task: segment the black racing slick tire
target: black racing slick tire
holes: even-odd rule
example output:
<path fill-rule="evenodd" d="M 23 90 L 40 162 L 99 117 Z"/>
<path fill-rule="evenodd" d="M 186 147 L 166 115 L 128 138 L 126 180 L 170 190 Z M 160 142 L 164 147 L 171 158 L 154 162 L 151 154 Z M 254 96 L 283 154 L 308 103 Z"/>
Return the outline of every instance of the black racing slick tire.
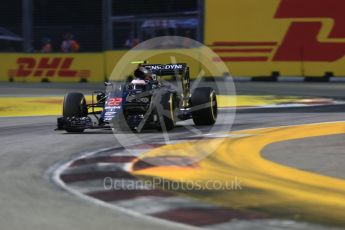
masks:
<path fill-rule="evenodd" d="M 161 107 L 162 109 L 159 120 L 164 122 L 164 125 L 160 122 L 160 124 L 157 130 L 164 131 L 164 127 L 165 125 L 165 130 L 168 131 L 173 129 L 176 125 L 176 102 L 177 104 L 176 94 L 174 93 L 165 93 L 167 94 L 163 94 L 161 100 Z"/>
<path fill-rule="evenodd" d="M 81 93 L 67 93 L 64 98 L 63 107 L 63 117 L 67 118 L 70 117 L 86 117 L 88 114 L 86 102 L 84 95 Z M 65 128 L 67 132 L 80 133 L 84 131 L 84 129 L 69 128 Z"/>
<path fill-rule="evenodd" d="M 192 118 L 194 122 L 195 125 L 199 126 L 214 125 L 216 121 L 218 112 L 216 93 L 213 88 L 207 87 L 199 87 L 201 88 L 196 88 L 192 94 L 191 98 L 192 114 Z"/>

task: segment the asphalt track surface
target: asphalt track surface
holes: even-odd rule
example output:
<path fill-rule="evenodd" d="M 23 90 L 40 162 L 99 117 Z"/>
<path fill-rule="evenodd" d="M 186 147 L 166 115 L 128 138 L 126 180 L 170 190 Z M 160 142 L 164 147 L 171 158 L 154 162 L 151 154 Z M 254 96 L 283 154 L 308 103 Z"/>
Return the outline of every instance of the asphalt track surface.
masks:
<path fill-rule="evenodd" d="M 345 138 L 345 134 L 340 134 L 336 135 L 333 135 L 300 139 L 272 144 L 263 150 L 263 156 L 275 162 L 281 163 L 285 165 L 313 172 L 316 172 L 323 175 L 345 179 L 344 164 L 345 166 L 345 153 L 344 148 Z M 299 150 L 303 148 L 303 152 Z"/>
<path fill-rule="evenodd" d="M 1 229 L 134 229 L 183 229 L 188 227 L 176 226 L 133 217 L 121 212 L 110 210 L 84 201 L 62 190 L 51 182 L 48 170 L 56 163 L 67 160 L 81 153 L 108 147 L 114 147 L 118 144 L 110 131 L 101 131 L 93 130 L 81 135 L 54 132 L 56 117 L 52 116 L 45 117 L 14 117 L 0 118 L 0 221 Z M 264 156 L 276 162 L 310 171 L 341 178 L 345 178 L 344 159 L 344 135 L 331 136 L 284 142 L 270 145 L 264 151 Z M 283 109 L 244 110 L 238 113 L 232 130 L 239 130 L 266 127 L 335 121 L 345 121 L 345 110 L 342 105 L 331 105 L 322 107 Z M 345 84 L 341 83 L 256 83 L 244 82 L 236 84 L 239 94 L 265 95 L 320 96 L 338 98 L 344 98 Z M 69 91 L 79 91 L 88 92 L 99 87 L 94 85 L 78 85 L 66 89 L 66 85 L 52 85 L 49 90 L 35 85 L 28 85 L 2 84 L 0 87 L 2 95 L 43 95 L 48 94 L 57 95 Z M 156 138 L 157 134 L 149 133 L 143 138 Z M 174 136 L 180 136 L 184 131 L 176 130 Z M 326 168 L 321 166 L 331 161 Z M 332 155 L 324 154 L 324 150 Z"/>
<path fill-rule="evenodd" d="M 313 96 L 322 97 L 341 98 L 345 98 L 344 89 L 345 91 L 345 82 L 334 82 L 324 83 L 310 82 L 306 83 L 300 82 L 255 82 L 255 83 L 248 81 L 238 81 L 235 83 L 236 89 L 236 93 L 239 95 L 270 95 L 293 96 Z M 28 83 L 0 83 L 1 95 L 19 95 L 17 96 L 26 95 L 34 96 L 37 95 L 60 95 L 66 93 L 64 92 L 79 91 L 87 94 L 94 90 L 99 90 L 104 88 L 103 84 L 90 84 L 86 83 L 65 85 L 67 84 L 51 83 L 44 83 L 40 84 Z M 215 83 L 209 82 L 200 83 L 209 86 Z"/>

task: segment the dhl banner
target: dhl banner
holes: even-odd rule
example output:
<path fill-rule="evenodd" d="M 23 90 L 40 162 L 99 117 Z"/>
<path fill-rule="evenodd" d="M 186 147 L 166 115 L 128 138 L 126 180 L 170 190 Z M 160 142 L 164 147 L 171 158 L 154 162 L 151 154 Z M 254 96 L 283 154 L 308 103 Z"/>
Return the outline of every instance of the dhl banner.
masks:
<path fill-rule="evenodd" d="M 223 0 L 205 0 L 205 21 L 204 34 L 205 44 L 209 45 L 220 57 L 214 61 L 224 61 L 233 75 L 250 76 L 270 75 L 272 71 L 279 71 L 282 76 L 321 76 L 328 72 L 332 72 L 336 76 L 345 76 L 345 16 L 344 12 L 345 6 L 345 0 Z"/>
<path fill-rule="evenodd" d="M 116 65 L 127 52 L 127 50 L 109 51 L 102 53 L 94 53 L 64 54 L 60 53 L 54 54 L 44 54 L 4 53 L 0 53 L 0 81 L 29 82 L 39 82 L 43 81 L 56 82 L 78 82 L 82 81 L 93 82 L 103 82 L 106 78 L 109 79 Z M 200 67 L 198 59 L 199 49 L 190 49 L 186 50 L 180 49 L 173 49 L 169 50 L 144 50 L 132 53 L 135 55 L 125 63 L 127 71 L 126 73 L 113 73 L 112 80 L 124 80 L 127 76 L 132 74 L 137 65 L 131 64 L 131 61 L 145 60 L 151 63 L 169 63 L 174 61 L 187 63 L 191 71 L 191 78 L 193 78 L 198 74 Z"/>
<path fill-rule="evenodd" d="M 104 57 L 105 63 L 105 72 L 108 80 L 112 72 L 116 65 L 123 56 L 128 51 L 126 50 L 120 50 L 118 51 L 107 51 L 104 53 L 105 59 Z M 123 79 L 126 76 L 122 76 Z M 118 78 L 120 78 L 119 76 Z"/>
<path fill-rule="evenodd" d="M 101 53 L 75 54 L 35 54 L 13 53 L 2 53 L 0 56 L 0 80 L 3 81 L 28 82 L 39 82 L 43 81 L 56 82 L 78 82 L 82 81 L 93 82 L 100 82 L 105 79 L 104 66 L 104 55 Z"/>

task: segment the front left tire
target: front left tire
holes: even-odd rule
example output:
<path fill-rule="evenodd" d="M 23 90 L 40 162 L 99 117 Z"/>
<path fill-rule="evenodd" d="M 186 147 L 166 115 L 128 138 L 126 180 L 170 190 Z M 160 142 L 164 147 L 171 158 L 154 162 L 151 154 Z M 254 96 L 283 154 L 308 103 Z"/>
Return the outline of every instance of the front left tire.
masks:
<path fill-rule="evenodd" d="M 63 107 L 63 117 L 67 118 L 71 118 L 75 117 L 77 118 L 82 117 L 86 117 L 88 114 L 87 106 L 86 104 L 86 100 L 83 94 L 81 93 L 67 93 L 64 98 Z M 80 133 L 84 131 L 84 129 L 67 127 L 66 131 L 70 133 Z"/>

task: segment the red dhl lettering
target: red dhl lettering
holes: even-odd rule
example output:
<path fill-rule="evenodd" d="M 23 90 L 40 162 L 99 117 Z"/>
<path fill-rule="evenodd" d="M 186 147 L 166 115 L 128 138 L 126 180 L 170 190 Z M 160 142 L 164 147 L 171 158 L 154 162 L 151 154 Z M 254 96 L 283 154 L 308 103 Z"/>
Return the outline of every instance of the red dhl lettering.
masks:
<path fill-rule="evenodd" d="M 332 62 L 341 59 L 345 54 L 345 42 L 320 42 L 317 38 L 323 26 L 321 21 L 304 22 L 292 22 L 282 43 L 274 56 L 274 61 L 298 61 L 302 59 L 305 61 L 325 61 Z M 275 17 L 279 19 L 284 18 L 329 18 L 333 20 L 334 24 L 328 36 L 329 39 L 345 39 L 345 15 L 343 12 L 345 5 L 345 0 L 282 0 Z"/>
<path fill-rule="evenodd" d="M 37 77 L 51 77 L 55 76 L 64 77 L 89 77 L 90 73 L 90 70 L 79 70 L 81 71 L 70 69 L 73 62 L 74 58 L 70 57 L 64 58 L 56 57 L 58 58 L 51 58 L 45 57 L 38 59 L 33 58 L 29 57 L 20 57 L 17 60 L 18 69 L 9 71 L 15 77 L 28 77 L 32 76 Z"/>
<path fill-rule="evenodd" d="M 272 41 L 262 42 L 257 41 L 249 42 L 227 41 L 218 41 L 213 43 L 213 46 L 243 47 L 240 49 L 223 49 L 215 48 L 214 51 L 218 53 L 226 53 L 230 56 L 223 56 L 219 58 L 214 58 L 214 61 L 227 61 L 231 62 L 254 61 L 309 61 L 334 62 L 344 57 L 345 53 L 345 42 L 341 42 L 345 37 L 345 15 L 343 12 L 345 5 L 345 0 L 281 0 L 274 19 L 278 20 L 285 19 L 315 19 L 315 21 L 301 22 L 303 21 L 292 21 L 284 37 L 275 51 L 271 47 L 277 46 L 277 42 Z M 326 41 L 320 42 L 318 36 L 324 25 L 323 25 L 319 18 L 329 18 L 334 22 L 333 26 L 327 38 L 330 39 L 338 39 L 338 41 Z M 231 53 L 261 53 L 260 56 L 244 56 L 242 57 L 232 56 Z M 266 47 L 270 45 L 269 49 L 260 49 L 260 47 Z M 254 49 L 252 47 L 259 47 Z"/>

